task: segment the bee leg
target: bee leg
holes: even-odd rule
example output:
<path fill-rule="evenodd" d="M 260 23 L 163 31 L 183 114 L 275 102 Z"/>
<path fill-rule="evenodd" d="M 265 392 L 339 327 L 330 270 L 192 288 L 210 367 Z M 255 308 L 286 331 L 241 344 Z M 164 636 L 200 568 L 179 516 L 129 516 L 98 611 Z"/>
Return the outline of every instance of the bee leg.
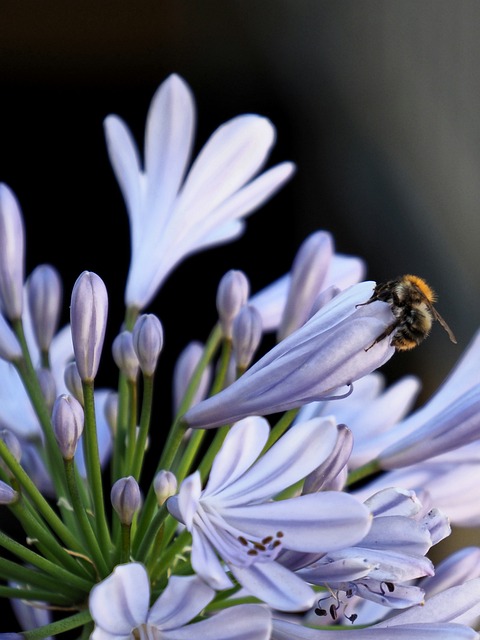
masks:
<path fill-rule="evenodd" d="M 375 340 L 369 347 L 365 348 L 365 352 L 369 350 L 376 344 L 387 337 L 392 334 L 394 330 L 398 327 L 399 322 L 394 322 L 385 329 Z"/>

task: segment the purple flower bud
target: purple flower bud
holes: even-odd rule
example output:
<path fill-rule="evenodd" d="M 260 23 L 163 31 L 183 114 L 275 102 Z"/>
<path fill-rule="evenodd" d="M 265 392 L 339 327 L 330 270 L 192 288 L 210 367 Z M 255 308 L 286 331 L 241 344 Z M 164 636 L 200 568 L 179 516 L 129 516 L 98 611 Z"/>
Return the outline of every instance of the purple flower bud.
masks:
<path fill-rule="evenodd" d="M 249 281 L 243 272 L 238 270 L 230 270 L 221 279 L 218 287 L 216 299 L 216 304 L 223 333 L 226 339 L 231 339 L 232 326 L 233 320 L 247 300 L 249 295 Z"/>
<path fill-rule="evenodd" d="M 232 329 L 232 342 L 237 368 L 244 370 L 248 367 L 260 343 L 262 336 L 262 321 L 260 313 L 256 308 L 250 305 L 244 305 L 234 319 Z"/>
<path fill-rule="evenodd" d="M 64 381 L 67 388 L 71 395 L 75 397 L 78 402 L 83 406 L 84 402 L 83 393 L 82 382 L 78 370 L 76 362 L 73 361 L 67 364 L 64 371 Z"/>
<path fill-rule="evenodd" d="M 10 452 L 13 456 L 17 462 L 20 461 L 22 454 L 22 448 L 19 440 L 13 432 L 8 429 L 0 429 L 0 437 L 7 447 Z"/>
<path fill-rule="evenodd" d="M 0 505 L 8 505 L 13 503 L 17 501 L 18 497 L 18 493 L 9 485 L 2 481 L 0 481 Z"/>
<path fill-rule="evenodd" d="M 109 392 L 105 401 L 104 408 L 104 414 L 108 425 L 112 434 L 115 435 L 117 431 L 118 415 L 118 393 L 112 391 Z"/>
<path fill-rule="evenodd" d="M 14 333 L 4 317 L 0 313 L 0 358 L 7 361 L 12 362 L 21 358 L 22 358 L 22 352 L 21 347 Z"/>
<path fill-rule="evenodd" d="M 140 367 L 144 375 L 149 376 L 154 374 L 159 356 L 163 347 L 163 329 L 160 320 L 153 314 L 143 314 L 138 317 L 135 323 L 132 334 L 133 336 L 133 345 L 139 361 Z"/>
<path fill-rule="evenodd" d="M 25 243 L 23 219 L 19 204 L 14 194 L 7 185 L 0 183 L 0 304 L 5 315 L 8 319 L 13 320 L 21 318 L 23 309 L 24 262 Z"/>
<path fill-rule="evenodd" d="M 292 266 L 290 283 L 286 303 L 277 335 L 278 342 L 304 324 L 309 317 L 312 306 L 324 283 L 333 255 L 333 243 L 330 233 L 320 231 L 310 235 L 302 244 L 297 253 Z"/>
<path fill-rule="evenodd" d="M 97 373 L 105 336 L 108 307 L 108 297 L 106 288 L 100 277 L 92 272 L 84 271 L 78 278 L 73 288 L 71 300 L 71 321 L 73 345 L 77 367 L 82 381 L 93 381 Z"/>
<path fill-rule="evenodd" d="M 112 346 L 112 352 L 114 360 L 121 372 L 126 376 L 127 380 L 134 382 L 137 378 L 139 367 L 139 362 L 133 344 L 132 333 L 128 331 L 122 331 L 114 340 Z"/>
<path fill-rule="evenodd" d="M 84 416 L 83 409 L 79 402 L 72 396 L 63 394 L 56 399 L 53 407 L 52 416 L 52 422 L 55 435 L 62 455 L 65 460 L 72 460 L 75 454 L 78 442 L 82 434 L 84 425 Z"/>
<path fill-rule="evenodd" d="M 200 342 L 192 341 L 184 349 L 177 360 L 174 371 L 173 380 L 173 402 L 175 414 L 179 409 L 182 402 L 193 374 L 202 356 L 204 347 Z M 194 395 L 190 407 L 206 397 L 211 379 L 211 366 L 207 366 L 202 373 L 200 382 Z"/>
<path fill-rule="evenodd" d="M 167 499 L 177 493 L 178 482 L 175 476 L 170 470 L 160 470 L 155 476 L 153 483 L 154 490 L 156 495 L 159 506 L 162 506 Z"/>
<path fill-rule="evenodd" d="M 51 370 L 44 368 L 40 368 L 37 372 L 37 376 L 43 396 L 45 400 L 47 407 L 52 408 L 54 403 L 57 396 L 57 392 L 55 379 L 53 374 Z"/>
<path fill-rule="evenodd" d="M 127 525 L 131 524 L 134 516 L 141 506 L 141 495 L 138 483 L 132 476 L 118 479 L 114 484 L 111 491 L 111 500 L 113 507 L 117 513 L 122 524 Z"/>
<path fill-rule="evenodd" d="M 46 352 L 49 350 L 52 339 L 58 327 L 62 303 L 62 285 L 60 276 L 56 269 L 48 264 L 44 264 L 39 266 L 32 272 L 27 281 L 27 296 L 30 313 L 32 321 L 32 327 L 37 344 L 40 350 Z"/>

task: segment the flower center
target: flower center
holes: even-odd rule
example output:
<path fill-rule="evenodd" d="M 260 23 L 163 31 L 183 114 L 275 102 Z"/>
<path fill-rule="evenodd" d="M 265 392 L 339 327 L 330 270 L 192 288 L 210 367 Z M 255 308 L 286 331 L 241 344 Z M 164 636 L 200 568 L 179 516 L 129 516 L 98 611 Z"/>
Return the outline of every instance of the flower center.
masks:
<path fill-rule="evenodd" d="M 133 629 L 131 636 L 134 640 L 161 640 L 162 634 L 160 630 L 155 626 L 145 623 Z"/>

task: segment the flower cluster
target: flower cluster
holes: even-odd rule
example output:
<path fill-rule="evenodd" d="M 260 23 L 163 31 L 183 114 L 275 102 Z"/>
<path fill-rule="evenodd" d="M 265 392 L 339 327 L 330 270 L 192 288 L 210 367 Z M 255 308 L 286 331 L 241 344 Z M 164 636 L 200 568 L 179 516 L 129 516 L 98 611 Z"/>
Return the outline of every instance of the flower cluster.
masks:
<path fill-rule="evenodd" d="M 143 160 L 126 124 L 118 116 L 107 116 L 105 126 L 108 153 L 125 201 L 131 232 L 131 261 L 125 288 L 125 319 L 110 351 L 120 374 L 112 389 L 97 388 L 96 380 L 103 353 L 108 319 L 108 292 L 99 274 L 81 272 L 70 295 L 70 324 L 59 329 L 63 294 L 61 275 L 53 265 L 42 264 L 25 277 L 25 227 L 19 202 L 9 186 L 0 183 L 0 502 L 23 533 L 15 537 L 0 529 L 0 595 L 10 601 L 19 626 L 1 629 L 0 638 L 41 639 L 68 631 L 92 640 L 125 640 L 129 638 L 268 640 L 364 638 L 368 640 L 478 638 L 474 622 L 480 614 L 480 547 L 463 548 L 435 566 L 429 556 L 430 549 L 450 534 L 452 527 L 480 524 L 480 368 L 480 334 L 474 338 L 451 375 L 423 407 L 413 410 L 420 381 L 410 375 L 387 388 L 379 368 L 396 353 L 390 337 L 398 322 L 389 303 L 371 299 L 376 283 L 364 280 L 364 260 L 337 253 L 329 232 L 312 232 L 299 249 L 288 274 L 252 295 L 247 274 L 231 269 L 219 280 L 216 301 L 218 320 L 204 344 L 186 339 L 172 373 L 173 421 L 151 430 L 156 374 L 166 336 L 160 319 L 146 310 L 173 269 L 190 254 L 239 237 L 246 217 L 280 189 L 295 171 L 290 161 L 262 171 L 277 134 L 270 120 L 253 114 L 235 117 L 217 129 L 192 162 L 195 110 L 192 94 L 180 76 L 172 75 L 159 86 L 148 112 Z M 275 346 L 266 351 L 261 340 L 268 333 L 277 335 Z M 154 474 L 147 473 L 147 459 L 155 458 Z"/>

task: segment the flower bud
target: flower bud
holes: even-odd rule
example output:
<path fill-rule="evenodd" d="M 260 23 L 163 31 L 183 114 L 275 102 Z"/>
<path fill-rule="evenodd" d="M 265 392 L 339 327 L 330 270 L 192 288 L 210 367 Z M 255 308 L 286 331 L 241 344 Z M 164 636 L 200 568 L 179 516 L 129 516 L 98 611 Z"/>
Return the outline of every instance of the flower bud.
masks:
<path fill-rule="evenodd" d="M 119 517 L 121 523 L 125 525 L 131 525 L 134 516 L 141 506 L 141 496 L 139 486 L 137 482 L 132 476 L 118 479 L 114 484 L 111 491 L 111 499 L 112 505 Z"/>
<path fill-rule="evenodd" d="M 75 360 L 67 364 L 64 371 L 64 381 L 67 388 L 71 395 L 83 406 L 84 402 L 82 382 L 78 370 Z"/>
<path fill-rule="evenodd" d="M 32 327 L 36 342 L 39 348 L 42 352 L 48 352 L 52 339 L 58 327 L 62 303 L 62 285 L 60 276 L 56 269 L 49 264 L 39 265 L 32 273 L 27 280 L 27 297 L 30 314 L 32 321 Z"/>
<path fill-rule="evenodd" d="M 232 331 L 232 342 L 237 368 L 244 371 L 249 365 L 255 352 L 258 347 L 262 337 L 262 321 L 260 313 L 256 308 L 250 305 L 245 305 L 239 312 L 233 322 Z"/>
<path fill-rule="evenodd" d="M 154 490 L 157 498 L 158 505 L 162 506 L 167 499 L 177 493 L 177 488 L 178 484 L 175 476 L 171 471 L 165 470 L 160 470 L 155 476 L 153 483 Z"/>
<path fill-rule="evenodd" d="M 232 326 L 233 320 L 247 300 L 249 295 L 249 282 L 245 274 L 239 270 L 230 270 L 221 279 L 217 290 L 216 303 L 218 313 L 223 333 L 225 338 L 231 339 Z"/>
<path fill-rule="evenodd" d="M 118 393 L 112 391 L 109 392 L 105 401 L 104 408 L 104 414 L 111 433 L 114 437 L 117 431 L 118 417 Z"/>
<path fill-rule="evenodd" d="M 22 449 L 20 441 L 17 437 L 11 430 L 7 429 L 0 429 L 0 438 L 5 444 L 10 452 L 13 456 L 17 462 L 20 461 L 22 454 Z"/>
<path fill-rule="evenodd" d="M 21 347 L 14 333 L 4 317 L 0 313 L 0 358 L 9 362 L 12 362 L 21 358 L 22 358 L 22 352 Z"/>
<path fill-rule="evenodd" d="M 160 320 L 153 314 L 143 314 L 138 317 L 135 323 L 132 334 L 133 338 L 133 345 L 143 374 L 147 376 L 152 376 L 156 368 L 158 359 L 163 347 L 163 329 Z"/>
<path fill-rule="evenodd" d="M 114 340 L 112 346 L 112 352 L 115 363 L 129 381 L 134 382 L 137 378 L 139 367 L 139 361 L 133 346 L 132 332 L 127 331 L 122 331 Z"/>
<path fill-rule="evenodd" d="M 0 505 L 8 505 L 13 503 L 17 501 L 18 497 L 18 493 L 11 486 L 0 480 Z"/>
<path fill-rule="evenodd" d="M 53 375 L 51 370 L 45 368 L 41 368 L 36 371 L 40 387 L 47 406 L 51 410 L 57 396 L 56 384 L 55 379 Z"/>
<path fill-rule="evenodd" d="M 23 308 L 24 261 L 25 244 L 23 219 L 19 204 L 11 189 L 5 184 L 1 182 L 0 187 L 0 305 L 6 317 L 10 320 L 21 319 Z"/>
<path fill-rule="evenodd" d="M 202 356 L 204 348 L 200 342 L 193 341 L 187 345 L 178 358 L 174 368 L 173 381 L 173 397 L 174 413 L 178 411 L 194 372 Z M 207 366 L 202 373 L 200 382 L 189 406 L 193 405 L 205 398 L 211 381 L 211 366 Z"/>
<path fill-rule="evenodd" d="M 73 346 L 78 370 L 82 381 L 93 381 L 97 373 L 105 336 L 108 307 L 108 297 L 106 288 L 101 278 L 93 272 L 84 271 L 78 278 L 72 290 L 71 305 L 71 321 Z"/>
<path fill-rule="evenodd" d="M 83 409 L 79 402 L 72 396 L 65 394 L 61 394 L 56 400 L 53 407 L 52 416 L 53 429 L 62 455 L 65 460 L 72 460 L 75 454 L 78 442 L 82 434 L 84 425 L 84 414 Z"/>

